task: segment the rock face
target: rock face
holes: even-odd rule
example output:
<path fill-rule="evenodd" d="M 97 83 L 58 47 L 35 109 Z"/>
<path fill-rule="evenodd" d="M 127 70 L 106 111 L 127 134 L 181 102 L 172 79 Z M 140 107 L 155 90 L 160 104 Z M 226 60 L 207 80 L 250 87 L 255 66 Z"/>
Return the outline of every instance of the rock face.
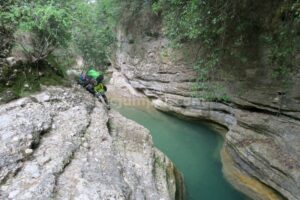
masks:
<path fill-rule="evenodd" d="M 300 69 L 296 69 L 288 89 L 283 89 L 281 84 L 269 78 L 270 73 L 267 68 L 262 69 L 257 66 L 242 67 L 226 72 L 220 80 L 231 98 L 231 103 L 204 102 L 197 98 L 192 98 L 193 93 L 192 89 L 198 76 L 191 67 L 184 64 L 181 57 L 174 58 L 168 47 L 168 41 L 162 36 L 154 38 L 146 36 L 136 28 L 125 27 L 126 31 L 121 28 L 118 34 L 119 44 L 115 59 L 116 68 L 124 75 L 133 88 L 140 91 L 153 100 L 154 106 L 161 110 L 189 117 L 206 120 L 225 126 L 229 130 L 225 137 L 225 150 L 232 159 L 235 169 L 240 171 L 244 175 L 253 179 L 252 184 L 234 184 L 253 198 L 260 199 L 278 199 L 282 197 L 292 200 L 300 200 L 300 95 L 299 91 L 300 81 Z M 265 196 L 261 193 L 257 195 L 257 185 L 273 189 L 275 195 Z M 150 25 L 147 30 L 162 32 L 154 25 Z M 285 95 L 279 95 L 279 91 L 286 91 Z M 132 38 L 136 39 L 134 44 Z"/>
<path fill-rule="evenodd" d="M 120 199 L 183 199 L 183 184 L 180 175 L 170 160 L 154 147 L 148 130 L 137 124 L 123 117 L 118 112 L 105 110 L 103 106 L 84 90 L 80 88 L 49 88 L 44 92 L 3 105 L 0 108 L 0 199 L 88 199 Z"/>

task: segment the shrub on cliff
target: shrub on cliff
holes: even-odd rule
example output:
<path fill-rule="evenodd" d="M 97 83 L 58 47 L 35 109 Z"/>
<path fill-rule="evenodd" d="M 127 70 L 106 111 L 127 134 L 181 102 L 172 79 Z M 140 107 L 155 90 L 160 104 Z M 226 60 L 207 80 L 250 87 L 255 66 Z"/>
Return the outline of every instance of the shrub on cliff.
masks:
<path fill-rule="evenodd" d="M 28 1 L 24 1 L 13 8 L 13 12 L 15 19 L 18 23 L 18 32 L 16 38 L 17 45 L 20 45 L 29 61 L 35 63 L 44 60 L 55 50 L 62 47 L 66 47 L 71 38 L 71 34 L 70 30 L 71 26 L 71 19 L 65 8 L 58 4 L 52 1 L 34 1 L 36 2 Z"/>
<path fill-rule="evenodd" d="M 109 58 L 116 44 L 116 38 L 117 26 L 126 23 L 133 23 L 136 19 L 136 14 L 139 13 L 145 3 L 144 1 L 136 0 L 125 1 L 119 0 L 106 0 L 86 1 L 74 0 L 75 2 L 73 10 L 73 16 L 75 16 L 73 31 L 74 41 L 78 49 L 83 56 L 87 65 L 103 66 L 109 63 Z"/>
<path fill-rule="evenodd" d="M 297 55 L 300 49 L 300 0 L 273 1 L 273 0 L 262 1 L 242 0 L 244 1 L 226 0 L 217 1 L 213 0 L 188 0 L 184 1 L 180 0 L 155 0 L 152 6 L 154 12 L 163 18 L 164 33 L 173 43 L 175 47 L 181 47 L 188 43 L 199 44 L 199 49 L 195 59 L 194 67 L 199 74 L 197 90 L 208 90 L 213 91 L 213 88 L 209 88 L 212 80 L 223 79 L 217 76 L 221 68 L 226 68 L 229 72 L 232 67 L 245 66 L 257 65 L 272 71 L 272 76 L 286 85 L 287 81 L 291 80 L 292 72 L 300 65 L 297 62 Z"/>
<path fill-rule="evenodd" d="M 113 32 L 111 28 L 112 26 L 109 20 L 109 15 L 107 7 L 103 7 L 103 3 L 101 2 L 88 3 L 83 1 L 77 1 L 73 8 L 74 23 L 72 28 L 73 40 L 76 46 L 80 53 L 83 57 L 86 65 L 101 66 L 105 65 L 109 62 L 108 60 L 110 49 L 113 43 L 114 37 Z"/>
<path fill-rule="evenodd" d="M 66 2 L 38 0 L 39 1 L 25 0 L 10 0 L 5 2 L 1 1 L 1 12 L 0 16 L 1 24 L 1 40 L 5 41 L 9 41 L 9 45 L 4 46 L 5 57 L 10 56 L 11 46 L 16 50 L 18 56 L 23 53 L 27 58 L 25 62 L 18 62 L 18 64 L 10 67 L 6 66 L 0 66 L 1 79 L 0 84 L 0 92 L 12 91 L 15 95 L 20 96 L 29 92 L 35 91 L 40 88 L 40 84 L 61 84 L 63 79 L 60 75 L 64 74 L 61 70 L 60 63 L 56 65 L 49 65 L 51 56 L 53 52 L 59 49 L 66 49 L 71 39 L 71 25 L 72 19 L 68 11 L 68 7 L 64 7 Z"/>
<path fill-rule="evenodd" d="M 14 39 L 13 34 L 15 30 L 16 26 L 16 23 L 12 14 L 11 11 L 13 7 L 18 1 L 14 0 L 8 0 L 6 1 L 0 1 L 0 60 L 7 57 L 9 54 L 11 49 L 14 42 Z M 0 63 L 1 65 L 1 60 Z"/>
<path fill-rule="evenodd" d="M 247 50 L 253 46 L 258 50 L 260 44 L 268 46 L 271 49 L 269 55 L 270 64 L 274 66 L 275 71 L 278 76 L 283 75 L 292 69 L 293 67 L 298 46 L 297 46 L 300 34 L 300 0 L 274 1 L 257 1 L 245 0 L 241 1 L 227 0 L 216 1 L 212 0 L 202 0 L 198 1 L 190 0 L 185 1 L 177 0 L 156 0 L 153 5 L 153 11 L 163 16 L 165 34 L 178 46 L 188 41 L 199 42 L 205 51 L 198 62 L 197 69 L 202 68 L 210 68 L 221 66 L 224 58 L 229 57 L 242 64 L 251 59 L 251 51 Z"/>

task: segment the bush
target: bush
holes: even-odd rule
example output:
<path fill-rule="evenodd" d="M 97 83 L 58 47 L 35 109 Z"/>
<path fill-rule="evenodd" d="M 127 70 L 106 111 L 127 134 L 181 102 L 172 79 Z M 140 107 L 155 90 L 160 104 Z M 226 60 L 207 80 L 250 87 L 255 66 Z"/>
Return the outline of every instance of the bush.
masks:
<path fill-rule="evenodd" d="M 73 31 L 73 36 L 79 50 L 83 56 L 86 63 L 86 65 L 103 66 L 109 63 L 109 58 L 115 46 L 116 42 L 116 27 L 121 24 L 125 24 L 131 21 L 132 22 L 141 8 L 143 9 L 144 1 L 136 0 L 127 1 L 115 0 L 98 0 L 93 3 L 89 3 L 82 1 L 77 3 L 74 10 L 75 12 L 75 18 L 76 18 Z"/>
<path fill-rule="evenodd" d="M 214 77 L 216 73 L 226 62 L 230 62 L 231 67 L 244 65 L 251 60 L 259 60 L 258 53 L 261 48 L 270 49 L 268 55 L 268 63 L 260 63 L 268 66 L 274 71 L 273 76 L 282 80 L 287 80 L 293 71 L 297 67 L 296 58 L 296 54 L 300 47 L 299 43 L 300 29 L 300 0 L 274 1 L 258 1 L 244 0 L 240 1 L 230 0 L 188 0 L 184 1 L 180 0 L 155 0 L 152 6 L 153 11 L 158 15 L 162 15 L 165 35 L 173 42 L 173 46 L 180 47 L 187 43 L 198 43 L 201 47 L 201 53 L 195 60 L 194 67 L 199 73 L 199 83 L 208 82 Z"/>
<path fill-rule="evenodd" d="M 71 26 L 71 20 L 70 16 L 65 8 L 60 7 L 52 1 L 44 2 L 46 1 L 38 1 L 34 3 L 30 1 L 25 1 L 21 3 L 14 7 L 13 12 L 15 19 L 18 23 L 18 27 L 17 44 L 21 46 L 29 61 L 36 63 L 47 58 L 55 49 L 67 46 L 71 38 L 71 34 L 70 30 Z"/>
<path fill-rule="evenodd" d="M 14 20 L 14 16 L 11 12 L 13 7 L 17 2 L 16 0 L 9 0 L 5 1 L 1 1 L 0 4 L 0 59 L 8 57 L 14 42 L 13 34 L 15 30 L 16 26 L 16 21 Z"/>
<path fill-rule="evenodd" d="M 108 63 L 108 57 L 109 51 L 113 42 L 114 36 L 106 14 L 106 9 L 98 3 L 91 4 L 84 2 L 79 2 L 75 8 L 75 15 L 76 19 L 74 22 L 73 31 L 72 29 L 73 36 L 73 40 L 83 57 L 86 65 L 102 66 Z"/>

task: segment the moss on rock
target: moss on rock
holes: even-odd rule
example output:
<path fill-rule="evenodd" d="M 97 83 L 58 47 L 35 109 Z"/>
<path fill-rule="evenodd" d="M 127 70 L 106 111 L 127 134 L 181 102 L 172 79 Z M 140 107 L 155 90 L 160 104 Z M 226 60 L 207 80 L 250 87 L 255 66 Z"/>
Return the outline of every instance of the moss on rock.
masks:
<path fill-rule="evenodd" d="M 62 69 L 58 69 L 53 67 L 46 62 L 45 62 L 34 65 L 23 63 L 19 65 L 11 67 L 7 66 L 3 66 L 1 70 L 0 89 L 0 103 L 6 103 L 14 99 L 21 97 L 26 96 L 35 92 L 39 91 L 41 85 L 61 85 L 68 86 L 68 79 L 66 79 L 65 73 Z"/>

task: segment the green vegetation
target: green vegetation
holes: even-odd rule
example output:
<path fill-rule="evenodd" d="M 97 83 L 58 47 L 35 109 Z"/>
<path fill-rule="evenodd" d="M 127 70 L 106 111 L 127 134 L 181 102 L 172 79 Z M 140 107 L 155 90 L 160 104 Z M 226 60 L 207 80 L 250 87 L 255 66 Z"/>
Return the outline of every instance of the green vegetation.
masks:
<path fill-rule="evenodd" d="M 34 92 L 40 90 L 41 85 L 47 86 L 52 85 L 61 85 L 68 86 L 69 82 L 61 77 L 62 71 L 57 71 L 57 69 L 50 66 L 45 66 L 38 70 L 37 68 L 32 68 L 31 66 L 25 65 L 20 65 L 16 68 L 11 69 L 10 67 L 3 67 L 1 73 L 2 75 L 0 79 L 0 94 L 6 94 L 5 96 L 0 95 L 0 96 L 4 98 L 3 102 L 11 100 L 10 97 L 7 99 L 7 92 L 11 93 L 12 98 L 22 97 Z"/>
<path fill-rule="evenodd" d="M 98 65 L 107 63 L 107 56 L 108 48 L 112 43 L 113 35 L 109 25 L 107 22 L 108 16 L 105 16 L 106 8 L 102 6 L 102 3 L 90 3 L 89 1 L 79 0 L 68 0 L 63 2 L 50 0 L 46 1 L 28 1 L 18 1 L 9 9 L 7 13 L 2 15 L 8 16 L 16 25 L 17 30 L 16 37 L 16 44 L 20 46 L 28 59 L 33 63 L 37 63 L 38 61 L 45 60 L 58 49 L 63 49 L 67 51 L 69 46 L 77 50 L 78 54 L 82 54 L 87 65 Z"/>
<path fill-rule="evenodd" d="M 9 39 L 10 47 L 13 45 L 17 48 L 21 49 L 30 63 L 35 63 L 46 60 L 58 50 L 64 49 L 66 51 L 75 50 L 76 53 L 83 56 L 86 65 L 102 66 L 110 62 L 108 58 L 115 43 L 117 24 L 127 21 L 133 20 L 135 16 L 134 13 L 142 8 L 144 3 L 140 1 L 100 0 L 95 1 L 85 0 L 68 0 L 64 1 L 52 0 L 39 0 L 35 1 L 29 0 L 9 0 L 5 2 L 1 2 L 0 7 L 1 12 L 0 17 L 0 21 L 1 39 Z M 9 52 L 12 48 L 6 46 L 2 48 Z"/>
<path fill-rule="evenodd" d="M 112 6 L 108 8 L 105 6 L 107 1 L 103 1 L 103 5 L 102 3 L 89 4 L 83 1 L 79 1 L 76 5 L 74 13 L 73 12 L 74 17 L 73 38 L 75 43 L 83 57 L 86 63 L 86 64 L 96 66 L 105 66 L 109 62 L 108 55 L 111 51 L 111 47 L 113 46 L 114 36 L 112 30 L 112 25 L 113 21 L 110 17 L 111 13 L 108 12 L 113 10 Z"/>
<path fill-rule="evenodd" d="M 52 1 L 45 3 L 45 1 L 35 1 L 34 3 L 23 1 L 12 8 L 11 13 L 16 23 L 18 23 L 18 31 L 16 37 L 16 42 L 23 50 L 28 60 L 32 63 L 36 63 L 45 59 L 55 50 L 59 48 L 63 48 L 67 46 L 71 36 L 70 30 L 71 26 L 71 19 L 67 13 L 67 9 L 57 5 Z"/>
<path fill-rule="evenodd" d="M 0 59 L 8 56 L 12 47 L 14 38 L 13 37 L 13 33 L 15 30 L 15 24 L 12 16 L 10 13 L 11 10 L 15 3 L 15 0 L 9 0 L 5 1 L 1 1 L 0 4 Z M 0 63 L 1 65 L 1 60 Z"/>
<path fill-rule="evenodd" d="M 109 62 L 108 57 L 113 44 L 114 35 L 112 31 L 115 17 L 113 4 L 108 1 L 100 1 L 92 2 L 85 0 L 69 0 L 65 1 L 53 0 L 9 0 L 0 2 L 0 32 L 1 36 L 0 57 L 0 84 L 1 92 L 5 92 L 6 90 L 13 91 L 17 96 L 21 96 L 28 91 L 34 92 L 39 89 L 40 84 L 60 84 L 65 77 L 66 68 L 74 64 L 76 55 L 82 55 L 86 66 L 92 65 L 98 67 L 105 65 Z M 6 66 L 4 59 L 11 55 L 12 47 L 18 55 L 27 58 L 15 66 L 11 67 Z"/>
<path fill-rule="evenodd" d="M 182 47 L 182 45 L 191 42 L 201 44 L 201 54 L 196 60 L 194 68 L 199 72 L 199 84 L 195 88 L 201 90 L 206 89 L 215 90 L 209 86 L 220 88 L 209 83 L 220 68 L 225 67 L 224 63 L 230 61 L 232 67 L 245 64 L 250 60 L 259 59 L 254 51 L 260 51 L 261 47 L 269 49 L 268 56 L 269 60 L 266 64 L 273 68 L 274 72 L 274 77 L 280 80 L 287 79 L 290 74 L 293 70 L 296 64 L 296 54 L 299 50 L 300 20 L 300 1 L 296 0 L 274 1 L 270 0 L 266 1 L 257 1 L 245 0 L 241 1 L 227 0 L 189 0 L 185 1 L 177 0 L 157 0 L 152 4 L 153 11 L 162 16 L 166 36 L 172 40 L 175 47 Z M 223 100 L 223 96 L 216 97 L 216 100 Z"/>
<path fill-rule="evenodd" d="M 224 0 L 150 0 L 146 1 L 134 0 L 123 1 L 119 0 L 68 0 L 64 1 L 54 0 L 9 0 L 0 2 L 0 65 L 4 63 L 2 59 L 9 56 L 12 48 L 19 50 L 26 56 L 28 61 L 26 65 L 39 70 L 44 67 L 49 66 L 56 69 L 62 77 L 67 67 L 73 64 L 76 55 L 82 55 L 86 66 L 94 66 L 104 68 L 108 63 L 116 44 L 117 26 L 128 28 L 139 25 L 146 35 L 158 36 L 144 24 L 140 20 L 149 14 L 162 20 L 164 33 L 172 42 L 172 47 L 181 48 L 191 43 L 196 44 L 200 47 L 192 64 L 195 70 L 199 73 L 198 84 L 194 87 L 196 91 L 202 92 L 202 98 L 218 101 L 228 101 L 229 99 L 222 84 L 213 84 L 219 71 L 224 68 L 245 65 L 254 60 L 261 62 L 260 66 L 270 66 L 273 71 L 273 77 L 281 81 L 286 80 L 293 71 L 296 64 L 296 54 L 299 50 L 300 16 L 300 0 L 262 1 L 242 0 L 244 1 Z M 268 57 L 268 64 L 261 57 Z M 258 52 L 267 49 L 267 53 Z M 210 91 L 204 95 L 203 91 Z"/>
<path fill-rule="evenodd" d="M 15 97 L 22 96 L 28 93 L 39 90 L 41 84 L 47 85 L 60 84 L 64 81 L 63 63 L 53 63 L 54 60 L 58 60 L 58 58 L 53 58 L 57 51 L 68 48 L 71 37 L 72 18 L 69 15 L 68 8 L 58 1 L 52 1 L 10 0 L 1 3 L 0 27 L 1 33 L 1 40 L 6 41 L 7 45 L 1 48 L 1 58 L 9 57 L 12 47 L 18 52 L 17 56 L 23 55 L 23 57 L 27 59 L 8 67 L 2 59 L 0 62 L 1 66 L 0 71 L 1 76 L 0 81 L 0 86 L 1 90 L 4 94 L 8 92 L 13 93 Z"/>
<path fill-rule="evenodd" d="M 154 162 L 156 166 L 157 167 L 162 168 L 160 169 L 165 170 L 166 166 L 166 165 L 162 159 L 161 161 L 161 157 L 158 155 L 155 156 L 155 161 Z"/>

